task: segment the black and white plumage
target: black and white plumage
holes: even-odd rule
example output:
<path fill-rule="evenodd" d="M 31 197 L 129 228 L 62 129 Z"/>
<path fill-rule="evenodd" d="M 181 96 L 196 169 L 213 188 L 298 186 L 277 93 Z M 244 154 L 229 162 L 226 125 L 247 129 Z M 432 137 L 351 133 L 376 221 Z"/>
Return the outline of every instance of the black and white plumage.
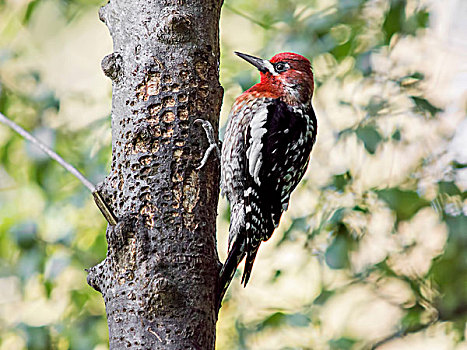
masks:
<path fill-rule="evenodd" d="M 244 286 L 248 283 L 256 255 L 261 242 L 268 240 L 279 223 L 282 213 L 287 209 L 291 193 L 297 186 L 306 171 L 311 151 L 316 139 L 317 129 L 317 121 L 311 103 L 313 84 L 311 68 L 308 60 L 300 55 L 286 53 L 275 56 L 269 61 L 242 54 L 238 54 L 260 69 L 262 78 L 261 82 L 248 90 L 237 99 L 230 114 L 224 137 L 221 159 L 221 185 L 222 193 L 227 196 L 231 207 L 231 217 L 229 233 L 229 249 L 228 256 L 221 272 L 219 287 L 219 302 L 221 301 L 239 263 L 245 258 L 245 265 L 242 280 Z M 289 68 L 280 72 L 272 71 L 279 63 Z M 287 85 L 297 85 L 292 92 Z"/>

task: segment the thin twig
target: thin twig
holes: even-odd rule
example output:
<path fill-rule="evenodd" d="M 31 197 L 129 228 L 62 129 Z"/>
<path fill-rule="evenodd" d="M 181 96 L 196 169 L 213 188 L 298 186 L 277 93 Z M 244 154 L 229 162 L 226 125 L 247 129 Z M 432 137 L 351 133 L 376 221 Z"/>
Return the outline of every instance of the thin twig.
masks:
<path fill-rule="evenodd" d="M 257 20 L 251 16 L 240 11 L 231 6 L 231 5 L 224 3 L 224 8 L 226 8 L 232 12 L 252 22 L 253 23 L 258 25 L 265 29 L 270 29 L 271 27 L 271 25 L 261 22 Z"/>
<path fill-rule="evenodd" d="M 96 191 L 95 190 L 95 186 L 76 169 L 72 165 L 68 163 L 56 153 L 43 143 L 36 138 L 31 134 L 9 119 L 4 115 L 0 112 L 0 122 L 10 127 L 11 128 L 23 137 L 34 144 L 47 154 L 50 157 L 56 161 L 61 165 L 68 171 L 74 175 L 80 182 L 92 192 Z"/>
<path fill-rule="evenodd" d="M 93 184 L 82 174 L 75 168 L 47 146 L 28 132 L 1 113 L 0 114 L 0 122 L 8 126 L 20 135 L 38 147 L 50 157 L 56 161 L 72 174 L 87 188 L 92 192 L 96 204 L 107 221 L 112 226 L 116 225 L 118 221 L 109 206 L 107 205 L 102 196 Z"/>

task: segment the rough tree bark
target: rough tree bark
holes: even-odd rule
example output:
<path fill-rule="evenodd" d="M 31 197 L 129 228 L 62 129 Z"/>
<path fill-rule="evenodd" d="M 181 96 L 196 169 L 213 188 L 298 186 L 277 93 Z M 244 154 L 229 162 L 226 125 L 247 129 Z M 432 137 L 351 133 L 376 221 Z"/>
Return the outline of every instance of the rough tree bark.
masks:
<path fill-rule="evenodd" d="M 203 129 L 192 122 L 198 118 L 209 120 L 217 132 L 219 115 L 223 91 L 218 81 L 219 51 L 219 19 L 222 0 L 112 0 L 100 10 L 100 18 L 108 27 L 113 40 L 114 52 L 102 61 L 103 72 L 113 80 L 112 125 L 112 159 L 111 172 L 98 189 L 118 218 L 118 224 L 107 228 L 108 253 L 105 260 L 89 270 L 88 283 L 102 294 L 105 301 L 111 349 L 214 349 L 217 314 L 215 294 L 219 265 L 215 242 L 215 226 L 218 196 L 219 172 L 218 162 L 213 156 L 202 170 L 196 170 L 203 153 L 208 146 Z"/>

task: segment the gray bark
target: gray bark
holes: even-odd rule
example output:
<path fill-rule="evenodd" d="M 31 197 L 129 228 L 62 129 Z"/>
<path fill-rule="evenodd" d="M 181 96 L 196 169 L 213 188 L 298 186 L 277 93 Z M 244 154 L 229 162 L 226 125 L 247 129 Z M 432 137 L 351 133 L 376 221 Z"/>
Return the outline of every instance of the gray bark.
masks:
<path fill-rule="evenodd" d="M 105 260 L 89 270 L 88 283 L 102 293 L 106 307 L 111 349 L 214 349 L 217 312 L 215 293 L 220 264 L 216 252 L 215 233 L 219 183 L 219 163 L 213 156 L 202 170 L 196 169 L 208 144 L 202 128 L 192 123 L 199 117 L 211 122 L 217 135 L 218 120 L 223 92 L 218 79 L 219 53 L 219 17 L 222 0 L 112 0 L 100 10 L 100 18 L 108 27 L 113 40 L 114 52 L 103 60 L 102 67 L 105 73 L 113 82 L 112 119 L 112 159 L 111 172 L 98 189 L 117 217 L 118 224 L 107 228 L 108 253 Z"/>

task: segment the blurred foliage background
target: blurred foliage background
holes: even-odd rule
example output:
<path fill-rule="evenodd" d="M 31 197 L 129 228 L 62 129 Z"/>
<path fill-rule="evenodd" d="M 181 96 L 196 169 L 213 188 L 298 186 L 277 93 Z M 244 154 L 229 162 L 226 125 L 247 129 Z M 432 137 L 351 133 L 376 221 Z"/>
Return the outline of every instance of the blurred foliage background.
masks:
<path fill-rule="evenodd" d="M 225 0 L 221 21 L 221 78 L 225 91 L 221 122 L 223 126 L 235 97 L 258 80 L 258 73 L 232 54 L 236 50 L 269 58 L 279 51 L 296 51 L 312 59 L 316 81 L 314 104 L 319 123 L 318 139 L 305 180 L 293 194 L 291 204 L 273 238 L 261 247 L 248 288 L 244 290 L 236 279 L 230 288 L 218 321 L 217 349 L 466 349 L 467 287 L 467 59 L 467 3 L 462 0 L 435 1 L 409 0 L 279 0 L 271 1 Z M 107 327 L 103 302 L 99 294 L 86 285 L 86 269 L 106 257 L 105 223 L 86 189 L 68 173 L 9 129 L 0 125 L 0 349 L 107 349 Z M 107 28 L 96 17 L 100 0 L 0 0 L 0 112 L 34 133 L 97 184 L 109 171 L 111 84 L 100 71 L 100 60 L 112 50 Z M 224 199 L 219 203 L 218 242 L 221 258 L 225 258 L 229 210 Z"/>

